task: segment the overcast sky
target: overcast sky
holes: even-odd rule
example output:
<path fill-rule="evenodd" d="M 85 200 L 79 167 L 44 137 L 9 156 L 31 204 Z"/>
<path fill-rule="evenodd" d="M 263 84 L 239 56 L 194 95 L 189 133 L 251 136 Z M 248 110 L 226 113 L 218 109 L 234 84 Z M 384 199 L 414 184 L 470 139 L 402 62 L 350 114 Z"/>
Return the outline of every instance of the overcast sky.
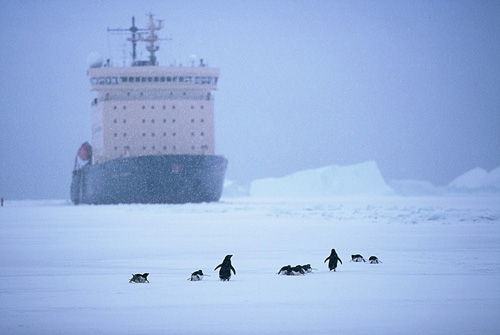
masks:
<path fill-rule="evenodd" d="M 131 49 L 125 40 L 129 35 L 107 34 L 107 28 L 128 28 L 134 15 L 138 26 L 146 26 L 148 11 L 166 22 L 159 36 L 172 39 L 161 43 L 158 59 L 163 66 L 173 62 L 189 65 L 189 55 L 195 54 L 210 65 L 221 68 L 218 90 L 215 94 L 216 128 L 216 152 L 229 158 L 226 178 L 244 184 L 259 178 L 284 176 L 293 172 L 335 164 L 348 165 L 371 160 L 376 161 L 385 179 L 419 179 L 442 186 L 473 167 L 483 167 L 488 171 L 500 165 L 500 1 L 255 1 L 41 1 L 8 1 L 0 0 L 1 40 L 0 65 L 0 195 L 8 199 L 68 198 L 74 157 L 80 144 L 91 139 L 90 101 L 94 97 L 86 74 L 88 53 L 97 52 L 117 65 L 129 60 Z M 139 55 L 146 59 L 147 53 L 140 49 Z"/>

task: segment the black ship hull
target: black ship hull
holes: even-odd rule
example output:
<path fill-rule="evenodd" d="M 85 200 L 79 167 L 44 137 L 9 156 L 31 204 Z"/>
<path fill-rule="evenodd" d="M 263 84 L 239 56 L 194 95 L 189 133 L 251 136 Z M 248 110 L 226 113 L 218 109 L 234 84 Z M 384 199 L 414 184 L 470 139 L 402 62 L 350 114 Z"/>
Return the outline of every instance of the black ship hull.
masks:
<path fill-rule="evenodd" d="M 146 156 L 115 159 L 99 164 L 86 166 L 73 172 L 71 188 L 71 199 L 74 204 L 84 203 L 89 204 L 147 203 L 193 203 L 218 201 L 221 197 L 227 163 L 227 159 L 221 156 L 209 155 L 163 155 L 161 156 Z"/>

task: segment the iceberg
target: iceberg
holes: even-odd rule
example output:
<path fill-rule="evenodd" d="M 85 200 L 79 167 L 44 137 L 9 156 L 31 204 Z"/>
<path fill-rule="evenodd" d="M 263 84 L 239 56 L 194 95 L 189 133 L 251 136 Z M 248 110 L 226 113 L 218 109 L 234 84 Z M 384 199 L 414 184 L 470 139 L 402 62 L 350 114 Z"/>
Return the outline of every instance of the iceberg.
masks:
<path fill-rule="evenodd" d="M 253 181 L 250 186 L 250 195 L 253 197 L 319 197 L 342 196 L 359 195 L 382 196 L 395 194 L 394 190 L 386 184 L 374 160 L 349 166 L 332 165 L 316 169 L 306 170 L 300 171 L 281 178 L 272 178 L 258 179 Z"/>
<path fill-rule="evenodd" d="M 477 167 L 467 172 L 456 178 L 448 185 L 448 189 L 458 191 L 464 192 L 469 191 L 500 191 L 500 166 L 487 173 L 485 169 Z"/>

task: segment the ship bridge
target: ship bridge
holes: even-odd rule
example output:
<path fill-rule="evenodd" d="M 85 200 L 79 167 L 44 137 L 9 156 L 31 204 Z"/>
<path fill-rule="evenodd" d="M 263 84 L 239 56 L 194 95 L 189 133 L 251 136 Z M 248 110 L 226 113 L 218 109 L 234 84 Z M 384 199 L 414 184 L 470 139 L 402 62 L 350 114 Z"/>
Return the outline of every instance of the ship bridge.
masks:
<path fill-rule="evenodd" d="M 92 102 L 92 126 L 93 164 L 118 158 L 135 156 L 180 154 L 187 155 L 211 155 L 215 153 L 214 132 L 214 104 L 213 93 L 217 88 L 220 70 L 214 67 L 209 67 L 201 60 L 198 66 L 158 66 L 154 53 L 160 49 L 154 44 L 158 39 L 155 33 L 164 25 L 155 23 L 151 15 L 148 29 L 138 29 L 134 23 L 130 29 L 133 35 L 129 40 L 133 45 L 133 63 L 127 67 L 114 67 L 108 64 L 95 63 L 87 70 L 92 90 L 98 93 Z M 136 42 L 146 42 L 150 56 L 148 61 L 136 61 L 135 56 Z M 149 31 L 147 36 L 141 35 L 140 31 Z"/>

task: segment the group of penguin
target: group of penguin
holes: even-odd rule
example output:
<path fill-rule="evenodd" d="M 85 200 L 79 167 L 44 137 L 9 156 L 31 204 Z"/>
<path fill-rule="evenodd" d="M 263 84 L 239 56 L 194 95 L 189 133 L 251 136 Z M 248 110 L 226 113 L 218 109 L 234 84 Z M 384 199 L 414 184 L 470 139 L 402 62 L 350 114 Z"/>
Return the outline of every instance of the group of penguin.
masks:
<path fill-rule="evenodd" d="M 226 281 L 230 280 L 231 276 L 231 270 L 236 276 L 236 271 L 234 267 L 233 267 L 231 263 L 231 259 L 232 255 L 226 255 L 222 263 L 215 267 L 214 271 L 220 268 L 219 273 L 219 277 L 221 281 Z M 199 270 L 192 273 L 190 278 L 188 278 L 188 280 L 193 281 L 198 281 L 202 280 L 204 276 L 208 276 L 210 275 L 205 275 L 202 270 Z"/>
<path fill-rule="evenodd" d="M 295 267 L 291 267 L 291 265 L 283 266 L 278 272 L 279 275 L 303 275 L 307 273 L 312 272 L 313 269 L 310 264 L 305 265 L 296 265 Z M 325 264 L 328 260 L 328 267 L 330 271 L 336 271 L 339 261 L 342 265 L 342 261 L 338 255 L 335 249 L 332 249 L 330 254 L 324 261 Z M 356 254 L 351 256 L 351 262 L 366 262 L 362 255 Z M 369 256 L 369 264 L 378 264 L 382 262 L 375 256 Z"/>
<path fill-rule="evenodd" d="M 233 267 L 231 263 L 231 259 L 232 255 L 226 255 L 222 263 L 215 267 L 214 271 L 220 268 L 219 272 L 219 276 L 220 280 L 224 281 L 228 281 L 231 277 L 231 270 L 236 276 L 236 271 L 234 267 Z M 141 274 L 132 274 L 132 277 L 129 281 L 129 283 L 149 283 L 148 277 L 150 273 L 145 273 Z M 204 274 L 202 270 L 199 270 L 192 273 L 190 278 L 187 279 L 193 281 L 198 281 L 202 280 L 204 276 L 209 276 Z"/>
<path fill-rule="evenodd" d="M 213 271 L 219 269 L 219 277 L 221 281 L 229 281 L 231 277 L 231 270 L 236 276 L 236 271 L 231 262 L 232 255 L 226 255 L 222 263 L 216 266 Z M 314 270 L 309 263 L 305 265 L 297 265 L 293 267 L 291 265 L 283 266 L 278 272 L 279 275 L 303 275 Z M 330 254 L 324 261 L 325 264 L 328 259 L 328 267 L 330 271 L 336 271 L 338 263 L 342 264 L 342 262 L 334 248 L 332 249 Z M 141 274 L 132 274 L 132 277 L 129 281 L 129 283 L 149 283 L 148 277 L 150 273 L 145 273 Z M 186 280 L 194 281 L 198 281 L 202 280 L 204 276 L 210 276 L 204 274 L 202 270 L 197 270 L 191 274 L 191 276 Z M 362 255 L 356 254 L 351 256 L 351 262 L 366 262 Z M 370 256 L 368 260 L 370 264 L 378 264 L 382 262 L 375 256 Z"/>

